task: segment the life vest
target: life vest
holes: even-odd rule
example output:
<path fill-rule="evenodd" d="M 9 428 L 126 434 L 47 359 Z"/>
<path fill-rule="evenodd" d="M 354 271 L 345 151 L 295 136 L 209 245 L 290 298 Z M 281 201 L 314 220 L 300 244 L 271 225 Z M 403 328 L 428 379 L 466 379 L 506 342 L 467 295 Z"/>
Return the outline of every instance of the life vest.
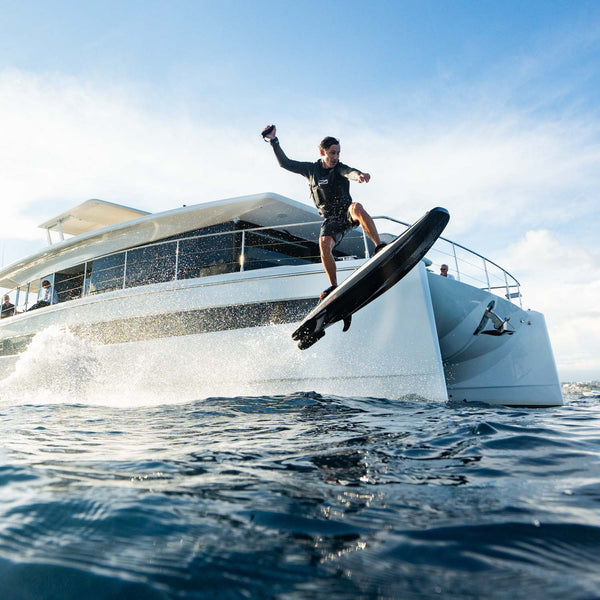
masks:
<path fill-rule="evenodd" d="M 338 167 L 340 163 L 331 169 L 324 169 L 320 160 L 314 163 L 312 171 L 309 177 L 309 181 L 312 198 L 320 214 L 324 218 L 345 214 L 352 201 L 349 191 L 350 185 L 349 180 L 338 172 Z"/>

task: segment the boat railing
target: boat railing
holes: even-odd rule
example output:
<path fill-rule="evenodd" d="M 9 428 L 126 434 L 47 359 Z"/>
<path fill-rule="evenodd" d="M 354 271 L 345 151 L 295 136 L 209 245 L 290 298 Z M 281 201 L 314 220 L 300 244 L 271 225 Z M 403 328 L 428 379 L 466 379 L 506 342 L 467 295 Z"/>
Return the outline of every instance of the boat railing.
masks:
<path fill-rule="evenodd" d="M 105 255 L 60 272 L 46 275 L 43 279 L 49 279 L 59 294 L 60 302 L 95 294 L 148 284 L 195 278 L 224 273 L 242 272 L 259 268 L 319 263 L 318 231 L 321 224 L 319 220 L 312 222 L 293 223 L 268 227 L 254 227 L 222 232 L 215 232 L 159 241 Z M 519 282 L 509 273 L 491 260 L 451 240 L 440 237 L 428 253 L 427 257 L 435 269 L 444 263 L 450 264 L 457 280 L 495 293 L 499 290 L 508 300 L 521 299 Z M 373 246 L 362 230 L 354 230 L 345 237 L 345 245 L 351 251 L 337 255 L 338 260 L 369 258 Z M 38 293 L 40 280 L 24 284 L 10 293 L 18 313 L 27 310 Z M 391 227 L 398 231 L 382 234 L 382 240 L 391 239 L 408 228 L 410 224 L 385 216 L 376 216 L 374 220 L 387 222 L 380 230 Z M 313 240 L 306 239 L 306 228 L 312 228 Z M 303 231 L 303 235 L 294 236 L 294 229 Z"/>
<path fill-rule="evenodd" d="M 452 274 L 457 280 L 504 297 L 512 302 L 517 301 L 522 308 L 521 293 L 521 286 L 518 280 L 506 270 L 491 260 L 476 252 L 456 242 L 440 236 L 425 257 L 431 261 L 430 269 L 438 273 L 442 264 L 446 264 L 449 268 L 448 273 Z M 410 227 L 410 224 L 387 216 L 374 216 L 375 221 L 383 221 L 399 226 L 399 230 L 393 235 L 398 235 Z M 383 231 L 384 227 L 378 226 L 379 231 Z"/>
<path fill-rule="evenodd" d="M 18 314 L 29 310 L 38 298 L 41 279 L 48 279 L 58 292 L 61 302 L 86 296 L 142 285 L 203 277 L 210 275 L 239 272 L 266 267 L 319 263 L 320 259 L 318 241 L 319 221 L 264 227 L 250 227 L 229 231 L 200 234 L 154 242 L 100 256 L 64 271 L 46 275 L 8 292 Z M 308 228 L 314 229 L 314 242 L 300 237 L 295 240 L 293 234 L 294 228 Z M 358 232 L 353 233 L 361 248 L 363 236 Z"/>

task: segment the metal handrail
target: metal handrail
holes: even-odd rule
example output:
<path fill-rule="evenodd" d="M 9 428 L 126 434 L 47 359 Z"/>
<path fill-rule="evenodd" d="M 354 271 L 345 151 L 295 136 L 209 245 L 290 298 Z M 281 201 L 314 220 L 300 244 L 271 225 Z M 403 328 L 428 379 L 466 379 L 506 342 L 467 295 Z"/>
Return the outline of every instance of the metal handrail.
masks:
<path fill-rule="evenodd" d="M 516 278 L 503 268 L 491 260 L 476 252 L 458 243 L 443 237 L 441 235 L 438 239 L 446 242 L 452 245 L 460 248 L 476 256 L 493 265 L 505 273 L 519 285 L 521 285 Z M 388 220 L 402 225 L 406 227 L 410 227 L 412 225 L 390 217 L 384 216 L 376 216 L 372 219 L 379 219 Z"/>
<path fill-rule="evenodd" d="M 96 257 L 92 260 L 124 254 L 124 266 L 122 275 L 120 274 L 117 280 L 121 281 L 121 288 L 126 287 L 128 253 L 135 250 L 175 243 L 175 265 L 174 276 L 169 281 L 178 279 L 178 271 L 180 255 L 180 243 L 194 240 L 221 236 L 241 234 L 241 242 L 238 262 L 240 273 L 246 269 L 245 259 L 246 255 L 246 233 L 257 232 L 274 229 L 274 226 L 261 226 L 230 231 L 202 234 L 177 239 L 163 240 L 146 244 L 127 250 L 118 251 Z M 439 240 L 451 245 L 451 255 L 454 259 L 457 276 L 460 282 L 462 276 L 459 265 L 460 265 L 456 250 L 458 248 L 482 260 L 486 284 L 484 288 L 490 291 L 494 289 L 506 289 L 506 297 L 510 300 L 514 297 L 520 298 L 520 284 L 516 278 L 493 261 L 476 252 L 449 239 L 440 236 Z M 504 275 L 504 286 L 492 286 L 487 265 L 492 265 Z M 322 220 L 276 225 L 276 230 L 287 230 L 296 227 L 304 227 L 313 225 L 321 226 Z M 83 265 L 84 280 L 81 289 L 81 297 L 90 294 L 88 290 L 87 266 L 90 261 L 86 261 Z M 388 221 L 409 228 L 411 224 L 383 215 L 377 215 L 372 219 Z M 368 239 L 363 231 L 365 258 L 369 257 Z M 29 282 L 17 287 L 17 300 L 20 295 L 20 288 L 29 287 Z M 28 288 L 24 293 L 28 302 L 29 291 Z M 518 293 L 511 293 L 511 289 L 517 287 Z M 462 261 L 468 265 L 469 261 Z"/>
<path fill-rule="evenodd" d="M 458 280 L 461 281 L 463 277 L 460 267 L 461 262 L 468 265 L 477 266 L 464 259 L 460 262 L 457 253 L 457 248 L 464 251 L 473 256 L 481 259 L 485 276 L 485 285 L 483 289 L 487 289 L 490 293 L 493 289 L 504 289 L 506 298 L 510 301 L 514 298 L 518 298 L 520 306 L 522 306 L 520 289 L 521 285 L 517 279 L 505 269 L 493 261 L 482 255 L 450 239 L 440 236 L 436 244 L 440 241 L 450 244 L 451 252 L 448 256 L 453 257 Z M 488 270 L 488 264 L 499 270 L 503 277 L 504 285 L 500 286 L 493 286 L 490 280 L 490 274 Z M 407 229 L 411 224 L 383 215 L 378 215 L 371 218 L 375 220 L 386 220 L 401 225 Z M 510 292 L 516 288 L 517 292 Z"/>

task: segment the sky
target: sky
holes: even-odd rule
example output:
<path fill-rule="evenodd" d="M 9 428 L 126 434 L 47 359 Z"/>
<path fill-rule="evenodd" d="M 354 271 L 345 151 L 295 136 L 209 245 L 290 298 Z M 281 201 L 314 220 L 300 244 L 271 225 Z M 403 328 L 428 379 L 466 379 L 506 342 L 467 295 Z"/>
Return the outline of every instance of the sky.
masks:
<path fill-rule="evenodd" d="M 44 246 L 46 237 L 37 225 L 88 199 L 97 198 L 154 212 L 227 197 L 272 191 L 310 204 L 306 181 L 280 169 L 258 133 L 266 124 L 275 123 L 285 153 L 298 160 L 317 160 L 319 141 L 327 134 L 342 139 L 342 161 L 371 174 L 370 184 L 353 187 L 353 196 L 372 214 L 386 214 L 411 223 L 433 206 L 445 206 L 452 216 L 444 235 L 504 266 L 523 285 L 524 306 L 545 313 L 561 381 L 600 379 L 600 240 L 600 2 L 581 0 L 389 0 L 356 1 L 134 0 L 0 0 L 0 265 L 4 266 Z"/>

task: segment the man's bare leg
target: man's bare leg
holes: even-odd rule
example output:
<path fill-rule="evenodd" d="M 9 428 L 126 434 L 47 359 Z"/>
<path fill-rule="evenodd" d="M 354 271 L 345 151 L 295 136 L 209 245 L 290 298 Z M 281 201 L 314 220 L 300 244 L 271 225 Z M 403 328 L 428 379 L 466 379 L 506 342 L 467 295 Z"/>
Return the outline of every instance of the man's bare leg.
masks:
<path fill-rule="evenodd" d="M 320 254 L 322 262 L 329 281 L 332 286 L 337 286 L 337 277 L 335 260 L 333 256 L 333 250 L 335 246 L 335 241 L 333 237 L 329 236 L 324 236 L 319 239 Z"/>
<path fill-rule="evenodd" d="M 375 224 L 373 220 L 360 203 L 352 203 L 348 209 L 352 219 L 359 222 L 362 228 L 374 244 L 377 246 L 381 243 L 379 235 Z"/>

